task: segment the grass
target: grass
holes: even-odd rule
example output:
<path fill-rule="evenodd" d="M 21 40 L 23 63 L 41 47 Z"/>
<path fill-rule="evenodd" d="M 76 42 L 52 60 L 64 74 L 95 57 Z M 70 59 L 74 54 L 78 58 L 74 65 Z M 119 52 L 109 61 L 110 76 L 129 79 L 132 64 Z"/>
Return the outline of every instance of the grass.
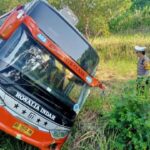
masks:
<path fill-rule="evenodd" d="M 109 120 L 106 117 L 109 112 L 111 112 L 114 106 L 114 102 L 116 104 L 115 97 L 120 95 L 124 92 L 124 88 L 128 87 L 131 83 L 121 82 L 116 83 L 118 84 L 113 84 L 113 86 L 109 87 L 107 93 L 104 97 L 100 96 L 100 94 L 98 90 L 93 89 L 91 94 L 86 103 L 76 122 L 71 134 L 68 140 L 63 149 L 63 150 L 67 150 L 71 149 L 74 150 L 104 150 L 113 149 L 113 141 L 115 141 L 116 135 L 116 133 L 112 133 L 108 136 L 105 135 L 106 126 L 107 126 Z M 129 82 L 133 82 L 136 83 L 132 80 Z M 135 84 L 132 84 L 133 88 Z"/>
<path fill-rule="evenodd" d="M 117 143 L 116 139 L 119 139 L 118 134 L 116 131 L 111 130 L 111 132 L 107 131 L 108 133 L 106 134 L 107 127 L 110 118 L 108 117 L 113 111 L 116 107 L 116 103 L 119 107 L 119 105 L 126 105 L 127 102 L 123 101 L 123 100 L 127 99 L 131 101 L 133 103 L 131 98 L 136 97 L 136 84 L 135 80 L 131 80 L 127 81 L 117 82 L 117 84 L 112 84 L 107 91 L 107 93 L 104 97 L 100 96 L 99 95 L 98 90 L 93 89 L 92 93 L 88 99 L 83 109 L 78 118 L 70 136 L 70 137 L 65 145 L 63 150 L 73 149 L 74 150 L 112 150 L 116 149 L 116 143 Z M 149 102 L 150 96 L 149 94 L 149 97 L 145 97 L 145 98 L 141 97 L 141 99 L 147 99 Z M 137 113 L 139 108 L 132 108 L 138 110 L 135 114 L 133 112 L 133 117 Z M 120 145 L 120 148 L 116 150 L 123 150 Z M 122 114 L 124 112 L 118 111 L 118 113 Z M 126 110 L 130 109 L 125 107 L 125 111 Z M 129 114 L 131 115 L 129 111 L 128 116 Z M 142 115 L 144 116 L 144 112 Z M 150 125 L 148 128 L 150 129 Z M 123 127 L 122 130 L 124 130 Z M 140 114 L 142 113 L 141 111 Z M 138 122 L 137 125 L 138 127 Z M 140 130 L 139 133 L 140 135 Z M 143 150 L 145 149 L 140 149 Z"/>
<path fill-rule="evenodd" d="M 133 49 L 134 45 L 144 45 L 150 48 L 150 36 L 145 37 L 140 35 L 133 36 L 135 37 L 129 36 L 125 37 L 121 36 L 114 36 L 94 39 L 92 42 L 94 46 L 97 50 L 101 58 L 101 62 L 97 69 L 97 73 L 96 76 L 105 83 L 108 88 L 105 96 L 102 96 L 99 89 L 92 89 L 91 93 L 83 109 L 80 113 L 69 137 L 62 150 L 104 150 L 113 149 L 113 142 L 116 138 L 116 133 L 110 134 L 110 136 L 106 136 L 104 132 L 109 121 L 106 116 L 109 111 L 110 113 L 116 102 L 116 96 L 121 96 L 125 89 L 129 87 L 131 88 L 135 88 L 136 70 L 136 58 Z M 0 150 L 34 150 L 34 148 L 3 133 L 0 133 L 1 137 L 0 138 Z"/>
<path fill-rule="evenodd" d="M 117 60 L 117 61 L 121 60 L 125 60 L 131 62 L 131 60 L 134 60 L 135 62 L 134 46 L 137 45 L 142 45 L 147 47 L 148 49 L 149 56 L 150 54 L 150 36 L 145 36 L 141 34 L 136 34 L 138 35 L 130 35 L 126 36 L 120 35 L 114 35 L 107 37 L 103 37 L 99 38 L 91 39 L 90 40 L 92 44 L 99 53 L 99 54 L 105 61 L 108 60 Z"/>
<path fill-rule="evenodd" d="M 136 62 L 134 61 L 130 61 L 132 62 L 125 60 L 119 60 L 121 61 L 114 60 L 110 60 L 107 62 L 102 61 L 101 64 L 98 69 L 96 76 L 102 80 L 104 81 L 113 80 L 126 80 L 131 79 L 136 77 Z"/>
<path fill-rule="evenodd" d="M 10 136 L 5 134 L 6 133 L 0 132 L 0 136 L 1 134 L 0 139 L 0 150 L 37 150 L 37 149 L 32 147 L 32 146 L 27 145 L 27 144 L 16 139 Z"/>

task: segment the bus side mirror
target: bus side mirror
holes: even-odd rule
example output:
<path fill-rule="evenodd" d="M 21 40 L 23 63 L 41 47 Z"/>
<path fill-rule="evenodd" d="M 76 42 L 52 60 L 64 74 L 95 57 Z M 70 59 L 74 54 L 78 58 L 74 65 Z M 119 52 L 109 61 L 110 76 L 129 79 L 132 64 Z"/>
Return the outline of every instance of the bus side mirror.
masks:
<path fill-rule="evenodd" d="M 11 15 L 7 14 L 9 15 L 7 16 L 6 15 L 1 17 L 0 19 L 2 19 L 6 17 L 7 17 L 6 19 L 3 23 L 0 28 L 0 38 L 5 39 L 3 40 L 7 40 L 14 32 L 20 25 L 22 23 L 24 16 L 23 18 L 24 12 L 23 10 L 16 11 L 18 10 L 13 10 L 15 11 L 11 11 L 13 12 L 9 14 Z"/>

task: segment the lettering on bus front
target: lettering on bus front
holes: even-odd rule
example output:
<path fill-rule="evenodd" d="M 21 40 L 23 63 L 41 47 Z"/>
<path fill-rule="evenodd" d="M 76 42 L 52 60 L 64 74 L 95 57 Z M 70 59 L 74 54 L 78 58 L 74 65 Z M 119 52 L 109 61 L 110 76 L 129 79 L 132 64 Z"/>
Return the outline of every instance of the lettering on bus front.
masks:
<path fill-rule="evenodd" d="M 14 96 L 23 102 L 36 110 L 49 118 L 53 120 L 57 119 L 56 118 L 56 116 L 45 109 L 40 105 L 34 101 L 32 100 L 28 97 L 21 93 L 17 91 L 16 95 Z"/>

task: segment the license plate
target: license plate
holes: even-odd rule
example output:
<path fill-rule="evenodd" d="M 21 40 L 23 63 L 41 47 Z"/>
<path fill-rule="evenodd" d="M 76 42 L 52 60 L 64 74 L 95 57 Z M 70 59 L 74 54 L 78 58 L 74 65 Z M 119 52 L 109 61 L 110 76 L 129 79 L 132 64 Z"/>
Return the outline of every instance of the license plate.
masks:
<path fill-rule="evenodd" d="M 27 126 L 23 124 L 16 122 L 15 125 L 14 123 L 12 127 L 17 130 L 21 132 L 22 133 L 23 133 L 28 136 L 32 136 L 34 132 L 34 131 Z"/>

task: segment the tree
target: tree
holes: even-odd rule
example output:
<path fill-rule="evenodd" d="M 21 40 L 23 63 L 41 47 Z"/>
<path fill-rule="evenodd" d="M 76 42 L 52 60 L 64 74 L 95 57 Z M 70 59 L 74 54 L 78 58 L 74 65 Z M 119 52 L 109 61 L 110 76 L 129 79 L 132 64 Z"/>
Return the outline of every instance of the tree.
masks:
<path fill-rule="evenodd" d="M 109 22 L 119 14 L 121 14 L 130 8 L 131 2 L 131 0 L 79 0 L 48 0 L 48 2 L 54 6 L 59 9 L 63 7 L 64 6 L 68 6 L 72 9 L 79 19 L 78 27 L 80 31 L 84 33 L 87 36 L 85 37 L 94 36 L 99 36 L 109 34 L 110 31 L 109 26 Z M 4 14 L 3 13 L 8 11 L 19 4 L 23 4 L 23 3 L 31 1 L 32 0 L 0 0 L 0 14 Z"/>
<path fill-rule="evenodd" d="M 87 37 L 95 35 L 94 36 L 104 35 L 109 33 L 109 28 L 108 23 L 112 18 L 125 11 L 129 8 L 131 4 L 131 0 L 89 0 L 79 0 L 81 1 L 75 0 L 57 0 L 59 1 L 53 0 L 49 0 L 50 3 L 55 5 L 58 8 L 67 5 L 71 8 L 78 17 L 79 18 L 79 22 L 78 27 L 86 36 Z"/>
<path fill-rule="evenodd" d="M 133 10 L 138 9 L 142 9 L 146 6 L 150 6 L 150 1 L 148 0 L 132 0 L 132 5 L 131 9 Z"/>
<path fill-rule="evenodd" d="M 4 13 L 9 11 L 18 5 L 23 4 L 32 0 L 0 0 L 0 15 L 4 14 Z"/>

